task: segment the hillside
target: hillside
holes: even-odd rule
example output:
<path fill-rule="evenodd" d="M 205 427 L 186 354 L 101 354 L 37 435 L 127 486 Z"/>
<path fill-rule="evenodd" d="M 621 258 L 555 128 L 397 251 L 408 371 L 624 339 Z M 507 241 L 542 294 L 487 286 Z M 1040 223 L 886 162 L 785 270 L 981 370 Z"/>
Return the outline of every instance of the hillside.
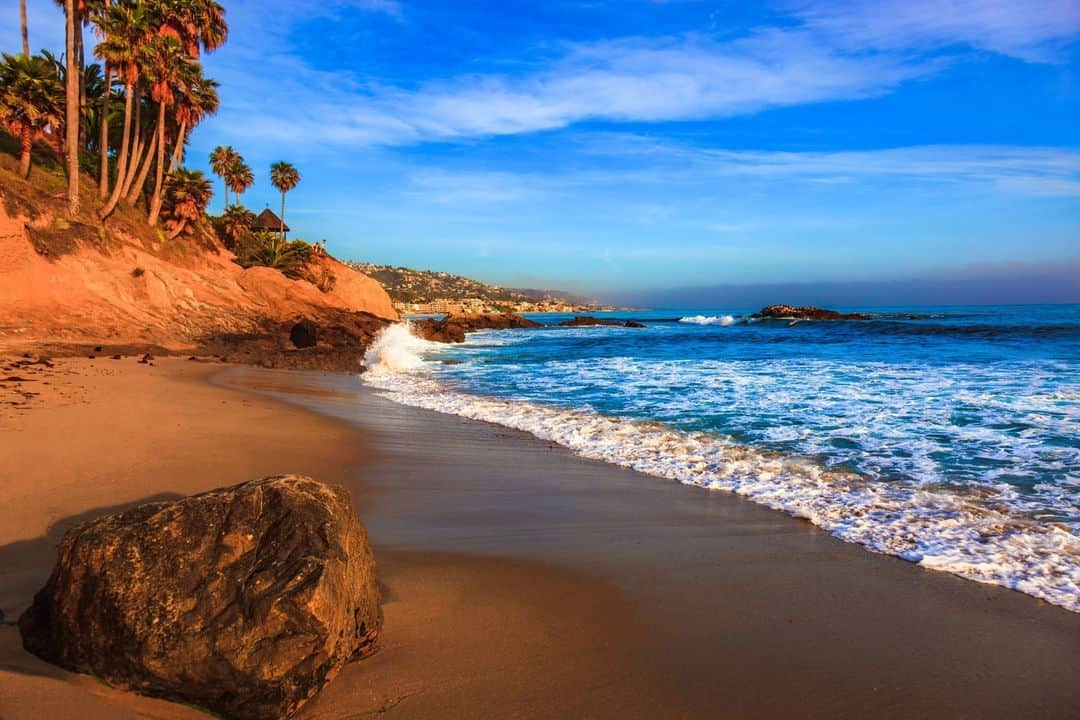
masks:
<path fill-rule="evenodd" d="M 379 282 L 400 310 L 412 306 L 436 306 L 471 301 L 475 305 L 487 307 L 469 308 L 473 311 L 504 310 L 523 312 L 545 309 L 549 306 L 564 307 L 569 310 L 594 310 L 599 308 L 598 302 L 590 298 L 575 294 L 549 290 L 507 288 L 478 281 L 449 273 L 367 263 L 350 262 L 346 264 Z"/>
<path fill-rule="evenodd" d="M 290 327 L 300 319 L 312 319 L 321 329 L 319 347 L 338 356 L 308 363 L 314 365 L 356 363 L 357 349 L 385 324 L 398 318 L 387 295 L 376 282 L 324 254 L 312 258 L 300 279 L 292 279 L 269 267 L 242 268 L 204 221 L 173 240 L 146 224 L 143 213 L 124 206 L 104 224 L 91 213 L 99 205 L 94 181 L 87 176 L 82 184 L 83 210 L 76 218 L 65 215 L 63 174 L 45 161 L 38 163 L 27 181 L 15 173 L 15 158 L 0 151 L 0 351 L 72 353 L 81 348 L 149 348 L 179 352 L 207 352 L 280 365 L 285 352 L 295 350 L 288 341 Z M 314 360 L 319 354 L 313 347 L 304 360 Z"/>

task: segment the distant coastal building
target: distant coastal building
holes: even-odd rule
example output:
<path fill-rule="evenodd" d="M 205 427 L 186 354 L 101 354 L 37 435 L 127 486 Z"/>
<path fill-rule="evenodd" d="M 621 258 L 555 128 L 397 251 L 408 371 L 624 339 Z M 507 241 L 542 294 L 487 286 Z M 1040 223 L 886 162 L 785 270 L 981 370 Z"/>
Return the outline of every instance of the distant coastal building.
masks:
<path fill-rule="evenodd" d="M 252 226 L 253 231 L 264 231 L 276 233 L 281 232 L 282 226 L 286 237 L 290 230 L 288 224 L 283 224 L 281 219 L 273 212 L 269 208 L 265 208 L 257 217 Z"/>
<path fill-rule="evenodd" d="M 495 302 L 478 298 L 453 299 L 438 298 L 425 302 L 394 301 L 393 306 L 401 315 L 443 315 L 466 314 L 483 314 L 503 312 L 526 313 L 564 313 L 607 311 L 615 309 L 609 306 L 593 305 L 577 305 L 559 301 L 538 301 Z"/>

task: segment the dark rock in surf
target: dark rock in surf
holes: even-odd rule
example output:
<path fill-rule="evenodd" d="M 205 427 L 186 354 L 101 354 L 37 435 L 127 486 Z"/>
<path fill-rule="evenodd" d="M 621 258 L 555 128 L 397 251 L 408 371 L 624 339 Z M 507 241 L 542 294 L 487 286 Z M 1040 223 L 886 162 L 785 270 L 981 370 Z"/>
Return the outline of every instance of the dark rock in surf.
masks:
<path fill-rule="evenodd" d="M 59 545 L 57 563 L 48 581 L 19 622 L 25 648 L 44 659 L 74 671 L 91 673 L 111 684 L 146 694 L 190 703 L 230 718 L 287 718 L 331 680 L 346 662 L 371 650 L 382 621 L 373 555 L 346 490 L 299 476 L 277 476 L 205 493 L 174 502 L 154 503 L 85 523 L 69 531 Z"/>
<path fill-rule="evenodd" d="M 503 313 L 499 314 L 474 314 L 450 315 L 440 320 L 430 319 L 412 321 L 412 327 L 419 336 L 430 341 L 449 343 L 457 343 L 464 342 L 467 333 L 486 329 L 514 329 L 543 327 L 539 323 L 512 313 Z"/>
<path fill-rule="evenodd" d="M 569 327 L 592 326 L 608 326 L 634 328 L 641 328 L 646 327 L 642 324 L 631 320 L 627 320 L 612 318 L 599 318 L 591 316 L 577 316 L 575 317 L 558 323 L 559 326 Z"/>
<path fill-rule="evenodd" d="M 312 321 L 305 319 L 294 324 L 290 331 L 290 340 L 295 347 L 299 349 L 313 347 L 317 344 L 317 327 Z"/>
<path fill-rule="evenodd" d="M 871 319 L 871 315 L 860 313 L 841 313 L 836 311 L 809 306 L 794 306 L 782 304 L 767 306 L 751 316 L 756 319 L 812 320 L 858 320 Z"/>

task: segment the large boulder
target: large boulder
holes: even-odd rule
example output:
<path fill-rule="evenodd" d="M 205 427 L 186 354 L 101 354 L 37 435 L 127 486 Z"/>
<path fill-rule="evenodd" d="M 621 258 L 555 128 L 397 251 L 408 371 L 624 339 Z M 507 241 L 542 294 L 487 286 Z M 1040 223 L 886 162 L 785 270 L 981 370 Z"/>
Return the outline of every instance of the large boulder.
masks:
<path fill-rule="evenodd" d="M 63 536 L 53 574 L 19 622 L 25 647 L 48 661 L 145 694 L 189 702 L 229 718 L 287 718 L 331 680 L 346 662 L 370 651 L 382 622 L 374 558 L 346 490 L 292 474 L 263 479 L 170 502 L 149 504 L 80 525 Z"/>

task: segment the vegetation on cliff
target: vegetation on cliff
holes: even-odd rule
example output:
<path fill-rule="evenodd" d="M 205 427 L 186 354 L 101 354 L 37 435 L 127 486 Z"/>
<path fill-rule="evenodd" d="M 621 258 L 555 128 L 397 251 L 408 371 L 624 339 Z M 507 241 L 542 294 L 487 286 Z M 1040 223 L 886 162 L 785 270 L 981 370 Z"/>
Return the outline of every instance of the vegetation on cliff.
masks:
<path fill-rule="evenodd" d="M 214 0 L 77 0 L 63 3 L 67 28 L 67 47 L 58 56 L 46 50 L 31 56 L 25 17 L 22 54 L 3 54 L 0 64 L 0 127 L 14 139 L 18 175 L 27 180 L 35 167 L 48 172 L 63 168 L 68 220 L 86 221 L 88 209 L 102 221 L 113 218 L 121 207 L 140 208 L 151 228 L 161 224 L 171 237 L 197 232 L 213 194 L 213 188 L 200 171 L 184 168 L 185 150 L 193 130 L 219 108 L 218 83 L 204 74 L 200 58 L 224 45 L 229 34 L 223 6 Z M 225 179 L 226 208 L 230 191 L 238 198 L 254 181 L 254 173 L 235 149 L 219 147 L 210 158 L 213 171 Z M 270 180 L 281 191 L 283 212 L 285 194 L 299 183 L 299 172 L 286 162 L 274 164 Z M 82 48 L 83 27 L 91 26 L 99 42 L 91 48 Z M 86 192 L 86 185 L 97 189 L 96 196 Z M 245 233 L 233 233 L 231 240 L 240 240 Z"/>

